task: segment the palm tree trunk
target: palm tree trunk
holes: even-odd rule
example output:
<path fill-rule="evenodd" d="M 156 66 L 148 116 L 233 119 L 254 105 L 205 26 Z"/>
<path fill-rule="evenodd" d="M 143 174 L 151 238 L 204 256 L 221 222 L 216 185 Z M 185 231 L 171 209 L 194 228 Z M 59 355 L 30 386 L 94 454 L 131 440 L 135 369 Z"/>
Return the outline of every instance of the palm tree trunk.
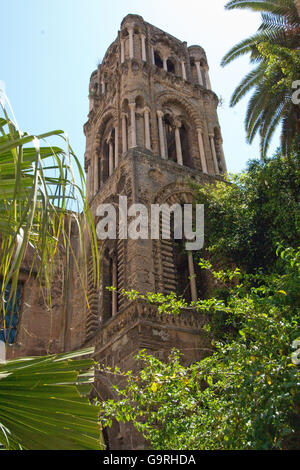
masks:
<path fill-rule="evenodd" d="M 294 0 L 295 5 L 297 9 L 299 16 L 300 18 L 300 0 Z"/>

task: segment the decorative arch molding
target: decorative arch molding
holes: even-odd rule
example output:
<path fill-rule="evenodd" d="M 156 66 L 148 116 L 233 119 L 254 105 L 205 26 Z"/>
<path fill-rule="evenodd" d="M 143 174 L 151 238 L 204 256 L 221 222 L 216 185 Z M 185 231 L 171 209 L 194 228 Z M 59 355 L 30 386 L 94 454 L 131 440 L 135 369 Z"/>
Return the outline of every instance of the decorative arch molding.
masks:
<path fill-rule="evenodd" d="M 108 109 L 102 114 L 100 122 L 98 126 L 97 125 L 98 129 L 94 140 L 94 153 L 99 151 L 101 143 L 101 139 L 106 127 L 106 125 L 111 121 L 109 120 L 116 121 L 117 119 L 117 109 L 112 107 Z"/>
<path fill-rule="evenodd" d="M 115 40 L 108 48 L 104 57 L 101 65 L 104 66 L 108 65 L 110 62 L 112 58 L 114 58 L 118 51 L 118 40 Z"/>
<path fill-rule="evenodd" d="M 172 183 L 160 189 L 154 196 L 152 204 L 180 203 L 191 204 L 193 201 L 193 192 L 188 183 L 180 182 L 175 182 L 177 183 Z"/>
<path fill-rule="evenodd" d="M 145 22 L 142 16 L 133 14 L 129 14 L 122 20 L 121 27 L 122 30 L 132 26 L 137 27 L 141 27 L 139 28 L 145 29 Z"/>
<path fill-rule="evenodd" d="M 166 92 L 163 92 L 163 93 L 157 96 L 157 102 L 159 105 L 159 107 L 162 107 L 172 103 L 176 104 L 180 106 L 184 109 L 186 113 L 191 119 L 195 126 L 196 127 L 202 127 L 203 125 L 203 121 L 199 117 L 199 112 L 192 106 L 190 102 L 179 96 L 175 94 Z"/>

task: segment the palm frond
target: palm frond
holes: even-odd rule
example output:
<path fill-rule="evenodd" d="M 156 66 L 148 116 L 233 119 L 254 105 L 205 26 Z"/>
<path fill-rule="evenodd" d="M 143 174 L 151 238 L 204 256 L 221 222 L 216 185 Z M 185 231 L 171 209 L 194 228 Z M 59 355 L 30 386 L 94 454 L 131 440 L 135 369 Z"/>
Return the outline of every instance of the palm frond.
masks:
<path fill-rule="evenodd" d="M 231 99 L 230 106 L 234 106 L 235 105 L 244 97 L 246 93 L 250 91 L 250 89 L 254 87 L 263 77 L 266 69 L 266 65 L 264 63 L 260 63 L 258 67 L 250 72 L 242 81 L 238 87 L 236 89 L 233 94 Z"/>
<path fill-rule="evenodd" d="M 280 122 L 284 123 L 281 139 L 286 148 L 291 145 L 292 137 L 296 135 L 297 123 L 297 107 L 291 103 L 291 90 L 289 90 L 291 79 L 291 72 L 285 72 L 293 64 L 294 69 L 297 70 L 295 55 L 300 48 L 300 19 L 294 0 L 271 0 L 267 1 L 261 0 L 232 0 L 226 4 L 226 10 L 241 9 L 248 9 L 261 13 L 262 22 L 256 34 L 240 42 L 231 49 L 222 60 L 222 66 L 249 52 L 251 63 L 259 65 L 246 76 L 235 90 L 231 99 L 231 106 L 237 104 L 253 87 L 254 91 L 249 101 L 245 121 L 248 142 L 252 142 L 259 131 L 261 142 L 261 156 L 265 159 L 271 138 Z M 292 125 L 291 129 L 287 129 L 287 124 Z M 280 67 L 281 60 L 285 66 Z M 278 60 L 274 59 L 278 55 Z"/>
<path fill-rule="evenodd" d="M 86 258 L 84 238 L 86 234 L 90 237 L 94 258 L 95 279 L 98 283 L 99 262 L 98 249 L 94 225 L 85 194 L 85 180 L 83 170 L 64 133 L 60 130 L 44 133 L 37 136 L 22 133 L 10 118 L 1 100 L 2 117 L 0 123 L 0 266 L 1 289 L 0 320 L 5 318 L 6 303 L 4 294 L 10 282 L 12 297 L 15 298 L 18 278 L 23 261 L 29 246 L 34 253 L 33 260 L 36 268 L 36 275 L 45 288 L 45 298 L 51 308 L 51 284 L 54 273 L 53 261 L 60 251 L 72 249 L 69 234 L 70 223 L 77 224 L 82 259 Z M 63 141 L 64 147 L 40 145 L 51 137 L 59 138 Z M 85 293 L 84 280 L 78 265 L 78 274 L 82 282 L 82 288 Z M 74 174 L 75 168 L 79 178 L 79 183 L 75 182 Z"/>
<path fill-rule="evenodd" d="M 90 403 L 86 395 L 86 387 L 90 388 L 94 379 L 94 362 L 90 359 L 80 359 L 80 357 L 93 354 L 93 348 L 87 350 L 54 356 L 19 359 L 0 364 L 0 444 L 10 450 L 20 449 L 29 450 L 99 450 L 105 448 L 98 420 L 98 408 Z"/>

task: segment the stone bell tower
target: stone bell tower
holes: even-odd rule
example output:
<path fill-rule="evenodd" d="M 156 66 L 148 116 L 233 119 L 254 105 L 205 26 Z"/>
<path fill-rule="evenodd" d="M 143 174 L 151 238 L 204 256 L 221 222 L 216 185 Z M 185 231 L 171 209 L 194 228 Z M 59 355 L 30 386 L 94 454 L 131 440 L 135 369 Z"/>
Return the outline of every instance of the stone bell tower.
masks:
<path fill-rule="evenodd" d="M 217 114 L 218 98 L 212 90 L 205 51 L 199 46 L 192 46 L 145 22 L 142 17 L 130 14 L 124 18 L 117 38 L 108 49 L 102 62 L 91 75 L 89 91 L 90 101 L 89 119 L 84 128 L 86 139 L 85 167 L 87 175 L 87 187 L 89 202 L 95 220 L 99 204 L 112 203 L 117 208 L 120 195 L 128 197 L 128 204 L 139 203 L 148 207 L 152 204 L 186 204 L 193 201 L 190 181 L 201 183 L 211 182 L 227 171 L 223 152 L 221 132 Z M 99 242 L 100 262 L 100 288 L 95 288 L 92 275 L 88 274 L 88 292 L 90 304 L 85 321 L 85 345 L 94 344 L 96 349 L 96 359 L 112 367 L 116 366 L 126 369 L 137 367 L 133 357 L 140 349 L 146 349 L 165 359 L 173 347 L 181 349 L 188 363 L 203 358 L 202 350 L 205 339 L 201 330 L 204 320 L 200 315 L 190 310 L 176 317 L 159 315 L 156 308 L 140 302 L 131 302 L 119 294 L 122 289 L 134 289 L 142 293 L 153 292 L 176 292 L 191 300 L 205 294 L 206 279 L 201 272 L 195 281 L 195 270 L 192 254 L 181 253 L 172 240 L 128 240 L 118 239 Z M 139 437 L 116 424 L 108 438 L 111 448 L 138 448 L 141 444 Z M 111 377 L 100 376 L 97 383 L 98 394 L 103 399 L 113 396 Z M 110 293 L 105 287 L 113 285 L 118 291 Z"/>

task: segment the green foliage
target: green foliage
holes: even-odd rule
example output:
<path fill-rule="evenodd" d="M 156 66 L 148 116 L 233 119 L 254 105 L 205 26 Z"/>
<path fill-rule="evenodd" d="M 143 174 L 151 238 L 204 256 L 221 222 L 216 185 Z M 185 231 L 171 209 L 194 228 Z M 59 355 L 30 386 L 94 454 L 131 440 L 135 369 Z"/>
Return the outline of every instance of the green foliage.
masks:
<path fill-rule="evenodd" d="M 283 157 L 279 154 L 265 162 L 251 161 L 243 173 L 231 177 L 230 183 L 222 182 L 203 188 L 195 187 L 197 202 L 205 203 L 205 230 L 206 244 L 213 257 L 229 260 L 250 273 L 262 267 L 265 271 L 272 271 L 277 261 L 275 254 L 279 242 L 295 248 L 299 245 L 300 233 L 300 175 L 299 171 L 300 153 L 296 150 L 290 157 Z"/>
<path fill-rule="evenodd" d="M 260 43 L 257 47 L 260 53 L 267 61 L 267 66 L 265 74 L 266 85 L 272 87 L 273 94 L 282 92 L 285 89 L 292 90 L 295 79 L 298 75 L 300 67 L 300 55 L 298 50 L 291 50 L 285 47 L 268 43 Z M 280 81 L 276 82 L 273 81 L 273 76 L 280 73 L 281 73 L 282 77 Z"/>
<path fill-rule="evenodd" d="M 68 276 L 69 262 L 72 258 L 80 276 L 78 261 L 74 255 L 72 245 L 70 241 L 71 225 L 77 225 L 82 256 L 85 256 L 83 237 L 84 232 L 88 232 L 91 239 L 91 247 L 93 252 L 95 280 L 98 267 L 97 245 L 95 229 L 93 225 L 90 210 L 86 202 L 84 174 L 78 159 L 74 154 L 64 133 L 59 130 L 42 134 L 38 136 L 29 135 L 20 131 L 16 123 L 11 119 L 5 106 L 6 96 L 0 89 L 0 107 L 1 111 L 0 120 L 0 254 L 1 301 L 0 310 L 5 313 L 6 306 L 4 293 L 10 282 L 12 295 L 15 298 L 20 269 L 26 255 L 27 269 L 34 269 L 44 289 L 45 298 L 51 309 L 51 284 L 53 277 L 55 264 L 53 261 L 57 253 L 64 252 L 66 259 L 66 276 Z M 62 139 L 65 148 L 50 145 L 42 146 L 41 144 L 50 138 Z M 73 173 L 75 167 L 80 175 L 80 185 L 75 182 Z M 78 213 L 83 207 L 83 214 Z"/>
<path fill-rule="evenodd" d="M 66 277 L 68 276 L 70 259 L 74 262 L 80 276 L 78 261 L 74 255 L 70 238 L 71 226 L 76 223 L 83 256 L 84 252 L 83 233 L 90 235 L 96 279 L 98 263 L 96 236 L 90 212 L 85 199 L 84 173 L 65 136 L 62 131 L 55 131 L 36 136 L 26 134 L 20 131 L 15 120 L 11 120 L 4 105 L 9 100 L 0 89 L 0 103 L 3 117 L 0 116 L 0 275 L 1 283 L 0 320 L 5 330 L 11 326 L 6 323 L 6 308 L 15 303 L 20 269 L 26 264 L 28 271 L 34 270 L 44 291 L 47 306 L 51 309 L 51 288 L 54 272 L 56 255 L 60 250 L 65 256 Z M 89 350 L 76 353 L 10 361 L 0 365 L 0 446 L 9 449 L 98 449 L 102 448 L 97 408 L 91 405 L 86 397 L 80 395 L 77 386 L 91 383 L 94 378 L 92 360 L 70 360 L 93 352 Z M 49 137 L 62 138 L 66 149 L 55 146 L 40 146 Z M 80 185 L 76 184 L 73 175 L 74 166 L 79 171 Z M 83 210 L 83 214 L 71 213 L 71 209 Z M 8 303 L 6 295 L 8 285 L 11 296 Z"/>
<path fill-rule="evenodd" d="M 239 284 L 235 287 L 228 286 L 228 299 L 222 303 L 213 299 L 208 310 L 212 317 L 219 311 L 214 306 L 222 307 L 226 321 L 226 333 L 217 342 L 208 324 L 203 328 L 211 340 L 213 352 L 209 357 L 188 367 L 181 365 L 179 352 L 173 351 L 167 364 L 143 351 L 138 356 L 141 368 L 138 373 L 121 373 L 119 369 L 112 371 L 127 380 L 123 389 L 115 387 L 120 401 L 109 400 L 100 404 L 102 422 L 107 426 L 111 425 L 113 417 L 124 422 L 131 421 L 155 449 L 215 450 L 250 449 L 272 449 L 297 448 L 300 436 L 299 391 L 300 371 L 292 359 L 294 340 L 300 336 L 300 251 L 280 249 L 278 253 L 285 264 L 285 273 L 281 275 L 259 276 L 243 275 L 237 270 Z M 232 276 L 223 272 L 215 273 L 217 278 L 232 280 Z M 203 302 L 199 301 L 198 310 L 203 313 Z M 203 266 L 215 272 L 204 261 Z"/>
<path fill-rule="evenodd" d="M 244 172 L 227 181 L 204 187 L 195 186 L 196 202 L 205 204 L 206 248 L 207 259 L 199 259 L 200 267 L 209 271 L 216 280 L 218 287 L 211 298 L 199 300 L 192 305 L 175 295 L 152 294 L 142 295 L 137 292 L 120 292 L 131 300 L 141 300 L 157 307 L 160 313 L 173 315 L 191 309 L 206 317 L 203 334 L 211 344 L 211 351 L 206 344 L 205 353 L 211 355 L 188 367 L 182 365 L 180 352 L 174 350 L 166 362 L 143 351 L 136 358 L 141 362 L 138 372 L 123 373 L 118 369 L 108 372 L 123 376 L 122 385 L 115 388 L 119 400 L 108 400 L 100 405 L 102 422 L 108 427 L 114 418 L 123 422 L 131 421 L 154 449 L 218 450 L 247 449 L 298 449 L 300 440 L 300 373 L 299 369 L 300 321 L 300 207 L 299 148 L 295 142 L 294 152 L 286 158 L 278 154 L 272 159 L 264 161 L 252 161 Z M 193 257 L 204 256 L 202 251 Z M 221 265 L 223 269 L 213 267 Z"/>
<path fill-rule="evenodd" d="M 91 386 L 94 379 L 94 362 L 90 359 L 80 359 L 81 356 L 93 353 L 93 349 L 73 353 L 35 358 L 25 358 L 9 361 L 0 365 L 0 444 L 7 450 L 21 449 L 26 450 L 99 450 L 104 447 L 98 422 L 98 408 L 90 403 L 86 395 Z"/>
<path fill-rule="evenodd" d="M 283 153 L 288 153 L 291 149 L 293 139 L 299 134 L 300 106 L 292 102 L 293 82 L 299 80 L 300 46 L 300 18 L 293 0 L 271 0 L 267 1 L 259 0 L 233 0 L 226 4 L 227 9 L 247 8 L 261 13 L 262 23 L 257 33 L 249 38 L 242 41 L 231 49 L 223 59 L 222 65 L 226 65 L 242 55 L 249 54 L 251 63 L 256 67 L 245 77 L 233 93 L 231 105 L 235 105 L 253 88 L 253 94 L 249 102 L 245 122 L 248 142 L 252 142 L 255 136 L 259 133 L 261 141 L 261 154 L 262 158 L 266 157 L 270 141 L 278 125 L 282 123 L 281 144 Z"/>

